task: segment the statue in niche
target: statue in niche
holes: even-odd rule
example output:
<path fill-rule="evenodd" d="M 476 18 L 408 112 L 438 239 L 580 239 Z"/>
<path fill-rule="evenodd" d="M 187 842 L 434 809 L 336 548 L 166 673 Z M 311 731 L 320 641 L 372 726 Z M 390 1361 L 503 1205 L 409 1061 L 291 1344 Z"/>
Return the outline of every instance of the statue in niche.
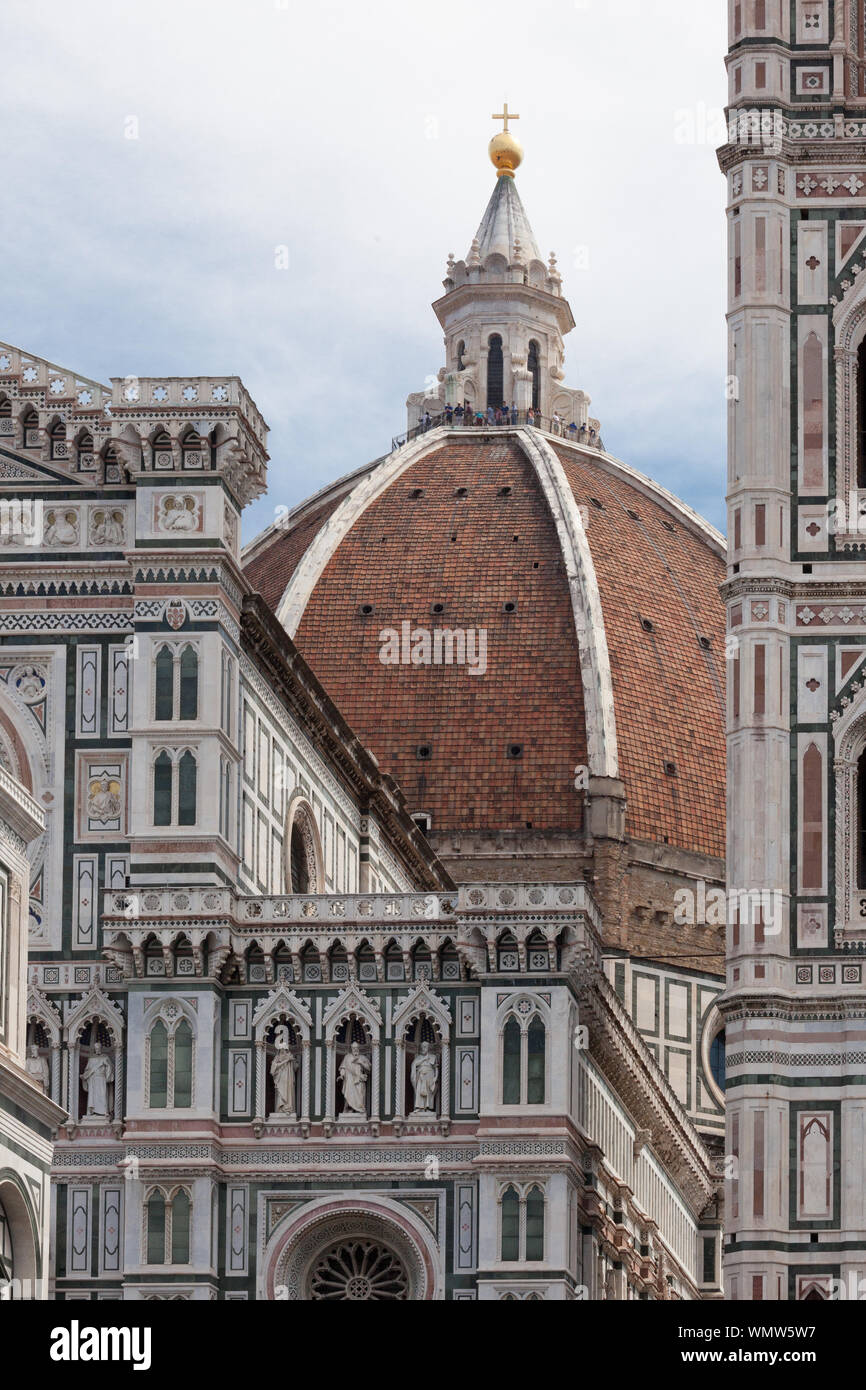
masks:
<path fill-rule="evenodd" d="M 345 1054 L 339 1071 L 339 1075 L 343 1090 L 346 1112 L 366 1116 L 367 1110 L 366 1093 L 368 1076 L 371 1070 L 371 1064 L 368 1058 L 361 1054 L 359 1044 L 353 1041 L 350 1051 Z"/>
<path fill-rule="evenodd" d="M 82 1077 L 82 1084 L 87 1094 L 87 1104 L 86 1113 L 87 1117 L 106 1118 L 110 1115 L 109 1102 L 109 1090 L 114 1078 L 114 1069 L 110 1057 L 103 1053 L 101 1044 L 96 1040 Z"/>
<path fill-rule="evenodd" d="M 414 1113 L 435 1111 L 435 1102 L 439 1071 L 438 1058 L 430 1050 L 430 1043 L 423 1040 L 411 1066 L 410 1076 L 414 1097 Z"/>
<path fill-rule="evenodd" d="M 270 1070 L 274 1085 L 275 1095 L 275 1111 L 285 1115 L 295 1115 L 295 1060 L 285 1036 L 281 1036 L 278 1029 L 275 1053 L 271 1063 Z"/>
<path fill-rule="evenodd" d="M 29 1048 L 25 1064 L 26 1070 L 32 1081 L 47 1094 L 49 1089 L 49 1066 L 46 1058 L 40 1055 L 38 1045 L 34 1042 Z"/>

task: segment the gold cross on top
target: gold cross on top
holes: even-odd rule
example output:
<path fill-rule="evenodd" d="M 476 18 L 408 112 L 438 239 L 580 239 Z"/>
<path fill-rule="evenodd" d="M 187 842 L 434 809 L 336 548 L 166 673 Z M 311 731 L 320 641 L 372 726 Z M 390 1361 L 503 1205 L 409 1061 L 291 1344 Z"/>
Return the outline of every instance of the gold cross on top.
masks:
<path fill-rule="evenodd" d="M 521 119 L 519 115 L 509 113 L 507 103 L 504 103 L 503 113 L 494 113 L 491 118 L 496 120 L 500 120 L 504 121 L 503 130 L 508 133 L 509 125 L 509 120 Z"/>

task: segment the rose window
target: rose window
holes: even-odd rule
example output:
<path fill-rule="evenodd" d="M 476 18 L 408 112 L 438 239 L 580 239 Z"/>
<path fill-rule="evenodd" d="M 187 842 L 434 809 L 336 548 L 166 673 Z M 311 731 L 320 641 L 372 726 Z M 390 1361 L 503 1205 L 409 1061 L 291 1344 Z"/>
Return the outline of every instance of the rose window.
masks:
<path fill-rule="evenodd" d="M 409 1279 L 402 1262 L 391 1249 L 373 1240 L 360 1239 L 333 1246 L 322 1254 L 314 1264 L 310 1278 L 310 1299 L 315 1300 L 340 1301 L 356 1301 L 407 1300 L 409 1296 Z"/>

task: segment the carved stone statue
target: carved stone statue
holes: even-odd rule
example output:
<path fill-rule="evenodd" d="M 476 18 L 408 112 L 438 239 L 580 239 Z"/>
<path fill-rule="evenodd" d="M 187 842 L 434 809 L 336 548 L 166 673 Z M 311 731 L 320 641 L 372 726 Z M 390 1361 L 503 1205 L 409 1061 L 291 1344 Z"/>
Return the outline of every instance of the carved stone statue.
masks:
<path fill-rule="evenodd" d="M 276 1049 L 270 1068 L 275 1090 L 275 1110 L 281 1114 L 295 1115 L 295 1059 L 286 1042 L 281 1039 L 277 1041 Z"/>
<path fill-rule="evenodd" d="M 122 804 L 120 795 L 114 788 L 118 786 L 116 782 L 112 784 L 107 776 L 103 776 L 91 782 L 88 792 L 88 800 L 87 809 L 90 819 L 105 822 L 118 818 L 122 810 Z"/>
<path fill-rule="evenodd" d="M 366 1093 L 367 1081 L 371 1068 L 370 1060 L 361 1054 L 359 1045 L 356 1041 L 344 1057 L 339 1072 L 347 1112 L 366 1116 L 367 1110 Z"/>
<path fill-rule="evenodd" d="M 26 1071 L 33 1081 L 47 1094 L 49 1089 L 49 1066 L 46 1058 L 40 1055 L 38 1045 L 34 1043 L 30 1045 L 25 1063 Z"/>
<path fill-rule="evenodd" d="M 435 1111 L 435 1102 L 439 1071 L 438 1059 L 430 1050 L 429 1042 L 423 1041 L 412 1063 L 410 1077 L 414 1095 L 414 1112 L 428 1112 Z"/>
<path fill-rule="evenodd" d="M 82 1083 L 87 1095 L 87 1103 L 86 1116 L 91 1117 L 106 1118 L 110 1115 L 108 1093 L 114 1078 L 114 1069 L 110 1058 L 102 1052 L 101 1044 L 97 1041 L 93 1046 L 93 1050 L 82 1077 Z"/>

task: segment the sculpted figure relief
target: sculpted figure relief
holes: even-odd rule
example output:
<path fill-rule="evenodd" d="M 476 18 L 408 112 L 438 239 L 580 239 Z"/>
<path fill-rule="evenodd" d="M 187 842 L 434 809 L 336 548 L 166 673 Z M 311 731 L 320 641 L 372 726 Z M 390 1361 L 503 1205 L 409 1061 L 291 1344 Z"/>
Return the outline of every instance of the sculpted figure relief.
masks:
<path fill-rule="evenodd" d="M 110 1058 L 102 1052 L 101 1044 L 97 1041 L 93 1045 L 93 1049 L 82 1077 L 82 1083 L 87 1095 L 87 1116 L 106 1118 L 110 1115 L 109 1102 L 109 1090 L 114 1078 L 114 1069 Z"/>
<path fill-rule="evenodd" d="M 424 1040 L 412 1063 L 410 1077 L 414 1095 L 414 1108 L 416 1112 L 428 1112 L 435 1111 L 435 1102 L 439 1070 L 438 1059 L 430 1050 L 430 1044 Z"/>
<path fill-rule="evenodd" d="M 366 1115 L 367 1111 L 366 1095 L 367 1081 L 371 1068 L 371 1062 L 360 1053 L 359 1043 L 355 1042 L 348 1053 L 344 1056 L 339 1073 L 345 1100 L 346 1111 L 356 1114 Z"/>
<path fill-rule="evenodd" d="M 110 781 L 104 774 L 101 778 L 90 783 L 88 791 L 88 816 L 93 820 L 105 822 L 116 819 L 121 815 L 122 803 L 119 791 L 119 783 Z"/>
<path fill-rule="evenodd" d="M 40 1055 L 38 1046 L 34 1043 L 30 1045 L 25 1065 L 27 1073 L 35 1083 L 47 1094 L 49 1089 L 49 1069 L 47 1059 Z"/>
<path fill-rule="evenodd" d="M 278 1038 L 275 1052 L 270 1068 L 275 1090 L 275 1110 L 281 1114 L 295 1115 L 295 1059 L 284 1038 Z"/>
<path fill-rule="evenodd" d="M 76 511 L 70 510 L 65 512 L 50 510 L 45 515 L 44 543 L 48 545 L 57 544 L 66 545 L 78 543 L 78 516 Z"/>

